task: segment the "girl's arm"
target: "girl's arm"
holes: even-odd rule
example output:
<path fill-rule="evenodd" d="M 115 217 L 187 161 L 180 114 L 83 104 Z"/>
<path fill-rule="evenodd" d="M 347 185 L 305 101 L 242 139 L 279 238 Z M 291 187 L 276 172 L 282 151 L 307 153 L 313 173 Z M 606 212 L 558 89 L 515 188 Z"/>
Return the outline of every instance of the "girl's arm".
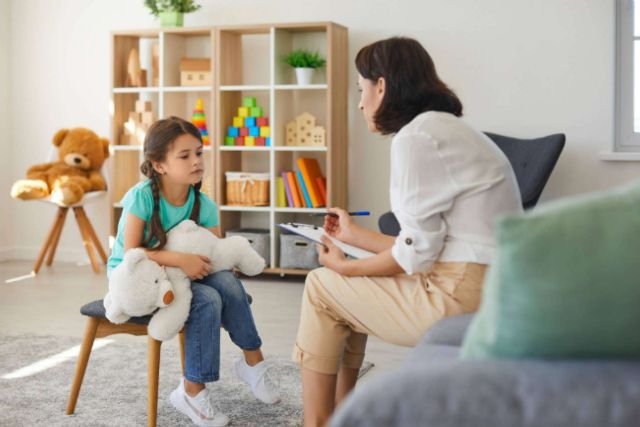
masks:
<path fill-rule="evenodd" d="M 345 276 L 390 276 L 405 272 L 392 256 L 390 247 L 369 258 L 351 260 L 346 258 L 343 252 L 326 237 L 323 235 L 322 240 L 326 246 L 319 245 L 318 249 L 319 255 L 319 262 L 323 265 Z"/>
<path fill-rule="evenodd" d="M 191 280 L 201 279 L 211 272 L 210 260 L 206 257 L 198 255 L 162 250 L 155 251 L 155 250 L 144 248 L 147 255 L 150 259 L 163 266 L 176 267 L 181 268 Z M 124 235 L 124 252 L 132 248 L 142 247 L 145 221 L 141 219 L 132 213 L 128 213 L 125 224 Z"/>
<path fill-rule="evenodd" d="M 208 227 L 207 229 L 218 238 L 222 238 L 220 226 L 217 226 L 213 227 Z"/>

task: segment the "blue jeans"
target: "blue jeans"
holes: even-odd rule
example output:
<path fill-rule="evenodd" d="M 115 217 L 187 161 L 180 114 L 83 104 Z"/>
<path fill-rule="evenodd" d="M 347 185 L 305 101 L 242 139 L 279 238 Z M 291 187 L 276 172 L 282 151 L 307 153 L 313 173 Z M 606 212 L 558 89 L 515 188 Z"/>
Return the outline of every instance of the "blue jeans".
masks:
<path fill-rule="evenodd" d="M 191 382 L 202 383 L 215 381 L 219 380 L 220 350 L 220 328 L 224 325 L 234 343 L 244 350 L 256 350 L 260 348 L 262 343 L 257 331 L 246 293 L 240 280 L 230 271 L 226 270 L 211 274 L 202 279 L 191 283 L 192 297 L 190 312 L 186 323 L 185 340 L 185 378 Z"/>

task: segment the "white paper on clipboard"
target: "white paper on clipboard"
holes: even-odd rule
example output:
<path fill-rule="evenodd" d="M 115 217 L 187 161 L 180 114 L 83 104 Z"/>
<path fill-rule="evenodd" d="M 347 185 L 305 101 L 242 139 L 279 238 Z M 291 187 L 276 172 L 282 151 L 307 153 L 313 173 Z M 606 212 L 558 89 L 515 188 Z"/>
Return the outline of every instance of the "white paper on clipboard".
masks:
<path fill-rule="evenodd" d="M 374 253 L 342 242 L 326 234 L 322 227 L 307 224 L 293 223 L 283 223 L 277 225 L 283 229 L 301 236 L 316 243 L 322 244 L 321 236 L 325 235 L 346 254 L 358 259 L 366 258 L 375 255 Z"/>

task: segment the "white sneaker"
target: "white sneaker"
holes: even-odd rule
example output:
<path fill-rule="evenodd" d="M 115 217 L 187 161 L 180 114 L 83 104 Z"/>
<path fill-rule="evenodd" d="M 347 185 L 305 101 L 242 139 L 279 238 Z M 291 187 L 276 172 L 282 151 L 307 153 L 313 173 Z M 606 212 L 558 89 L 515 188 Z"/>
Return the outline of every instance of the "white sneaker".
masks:
<path fill-rule="evenodd" d="M 240 358 L 235 365 L 235 371 L 239 378 L 249 384 L 255 397 L 262 402 L 269 404 L 274 404 L 280 401 L 279 387 L 270 374 L 270 368 L 264 360 L 254 366 L 250 366 L 245 362 L 244 358 Z"/>
<path fill-rule="evenodd" d="M 184 380 L 181 380 L 179 386 L 170 393 L 170 402 L 176 409 L 189 417 L 197 426 L 204 427 L 225 427 L 229 422 L 229 418 L 218 410 L 213 403 L 209 390 L 205 388 L 194 397 L 187 395 L 184 389 Z"/>

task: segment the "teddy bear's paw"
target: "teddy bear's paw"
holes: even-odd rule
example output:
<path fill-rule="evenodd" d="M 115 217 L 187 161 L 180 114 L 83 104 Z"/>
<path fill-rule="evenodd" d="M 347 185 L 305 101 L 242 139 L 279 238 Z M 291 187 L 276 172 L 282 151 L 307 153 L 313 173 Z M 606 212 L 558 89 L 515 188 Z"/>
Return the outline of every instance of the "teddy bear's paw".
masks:
<path fill-rule="evenodd" d="M 152 318 L 149 324 L 147 329 L 149 336 L 157 340 L 162 341 L 167 341 L 173 339 L 178 333 L 181 328 L 170 328 L 166 325 L 162 325 L 162 322 L 158 321 L 154 321 L 154 318 Z"/>
<path fill-rule="evenodd" d="M 260 256 L 256 252 L 248 256 L 244 257 L 238 266 L 239 270 L 244 274 L 250 276 L 254 276 L 259 274 L 263 271 L 266 266 L 265 260 Z"/>
<path fill-rule="evenodd" d="M 124 323 L 130 319 L 130 317 L 123 313 L 119 311 L 114 311 L 107 309 L 106 312 L 106 318 L 112 323 L 116 324 L 120 324 Z"/>
<path fill-rule="evenodd" d="M 36 180 L 22 180 L 15 182 L 11 189 L 11 197 L 15 199 L 28 200 L 45 198 L 49 193 L 48 186 L 44 181 Z"/>
<path fill-rule="evenodd" d="M 53 191 L 51 195 L 51 199 L 54 203 L 62 205 L 70 205 L 77 202 L 82 198 L 77 196 L 75 192 L 69 187 L 56 187 Z"/>

